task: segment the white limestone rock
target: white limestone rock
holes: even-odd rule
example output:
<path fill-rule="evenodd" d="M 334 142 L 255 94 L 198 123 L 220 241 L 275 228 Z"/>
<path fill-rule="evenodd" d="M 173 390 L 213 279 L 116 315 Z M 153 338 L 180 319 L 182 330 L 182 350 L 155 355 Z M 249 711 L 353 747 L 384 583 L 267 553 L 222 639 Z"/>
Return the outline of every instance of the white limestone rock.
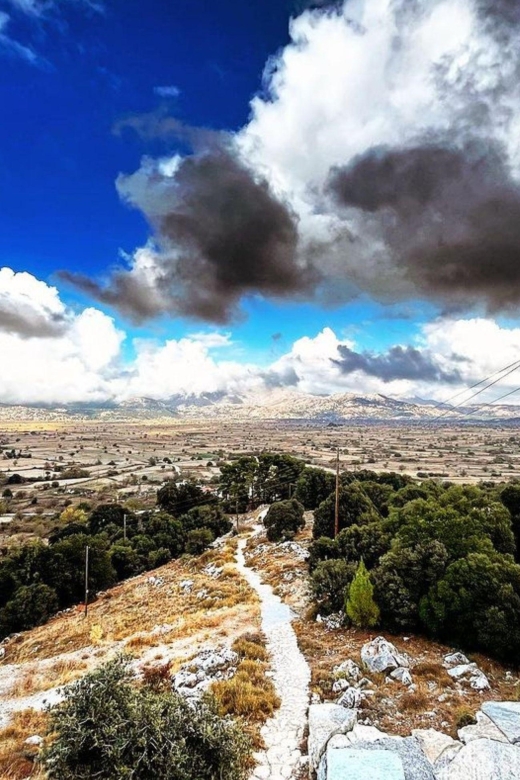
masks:
<path fill-rule="evenodd" d="M 407 668 L 399 667 L 390 673 L 390 678 L 399 682 L 407 686 L 412 685 L 413 681 L 410 672 Z"/>
<path fill-rule="evenodd" d="M 311 774 L 317 772 L 322 756 L 326 751 L 329 740 L 336 734 L 345 734 L 353 729 L 357 719 L 357 711 L 348 709 L 332 703 L 325 703 L 321 704 L 311 704 L 309 708 L 309 728 L 308 745 L 309 765 Z"/>
<path fill-rule="evenodd" d="M 361 702 L 364 697 L 362 692 L 358 688 L 352 687 L 348 687 L 337 700 L 338 705 L 348 709 L 352 709 L 360 707 Z"/>
<path fill-rule="evenodd" d="M 453 652 L 455 653 L 447 654 L 444 658 L 444 666 L 450 667 L 469 664 L 469 660 L 463 653 L 459 652 Z"/>
<path fill-rule="evenodd" d="M 476 713 L 477 723 L 463 727 L 458 730 L 459 739 L 466 744 L 476 739 L 484 738 L 493 739 L 500 742 L 508 742 L 507 738 L 486 714 L 480 711 Z"/>
<path fill-rule="evenodd" d="M 469 682 L 470 687 L 478 691 L 486 690 L 490 688 L 489 680 L 483 672 L 479 668 L 476 663 L 470 663 L 466 664 L 460 664 L 448 669 L 448 673 L 452 678 L 461 681 Z"/>
<path fill-rule="evenodd" d="M 361 671 L 358 665 L 351 659 L 347 659 L 347 660 L 338 665 L 333 668 L 333 673 L 338 677 L 342 678 L 346 678 L 351 681 L 356 682 L 361 678 Z"/>
<path fill-rule="evenodd" d="M 416 729 L 412 730 L 412 736 L 417 739 L 424 754 L 432 766 L 448 748 L 454 748 L 458 749 L 462 748 L 462 744 L 449 736 L 432 728 L 427 729 Z"/>
<path fill-rule="evenodd" d="M 484 713 L 506 737 L 511 744 L 520 745 L 520 702 L 486 702 L 481 706 Z"/>
<path fill-rule="evenodd" d="M 520 776 L 520 751 L 516 746 L 485 738 L 472 741 L 461 749 L 447 766 L 436 771 L 436 780 L 518 780 Z"/>
<path fill-rule="evenodd" d="M 401 667 L 409 668 L 410 661 L 407 655 L 399 653 L 393 644 L 389 642 L 384 637 L 380 636 L 364 645 L 361 650 L 361 659 L 363 664 L 370 672 L 381 673 Z"/>

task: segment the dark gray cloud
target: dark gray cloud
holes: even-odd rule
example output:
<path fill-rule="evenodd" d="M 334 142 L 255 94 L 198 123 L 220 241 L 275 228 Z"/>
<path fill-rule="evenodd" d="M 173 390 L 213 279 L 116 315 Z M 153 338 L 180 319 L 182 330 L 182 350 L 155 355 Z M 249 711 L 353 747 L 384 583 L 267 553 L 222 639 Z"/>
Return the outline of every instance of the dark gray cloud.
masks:
<path fill-rule="evenodd" d="M 214 142 L 210 149 L 181 160 L 174 176 L 163 173 L 157 168 L 146 173 L 145 182 L 128 177 L 120 181 L 119 190 L 129 203 L 143 211 L 153 228 L 157 247 L 155 258 L 157 277 L 152 290 L 135 271 L 115 270 L 106 286 L 83 276 L 64 273 L 63 277 L 101 301 L 112 304 L 138 320 L 165 313 L 189 316 L 216 323 L 226 323 L 236 315 L 240 298 L 254 292 L 274 297 L 310 296 L 318 277 L 316 270 L 303 268 L 298 262 L 297 251 L 298 234 L 296 220 L 289 207 L 274 195 L 267 182 L 253 172 L 240 160 L 231 143 Z"/>
<path fill-rule="evenodd" d="M 461 382 L 461 376 L 457 370 L 446 371 L 441 368 L 430 354 L 415 348 L 398 346 L 390 348 L 387 352 L 379 354 L 367 351 L 357 352 L 344 345 L 339 345 L 338 350 L 341 357 L 332 361 L 339 367 L 344 375 L 359 371 L 378 378 L 385 382 L 397 380 L 406 380 L 451 383 Z"/>
<path fill-rule="evenodd" d="M 63 334 L 68 325 L 68 320 L 66 316 L 57 314 L 49 311 L 39 312 L 21 307 L 15 309 L 10 305 L 4 306 L 0 299 L 0 331 L 18 335 L 22 338 L 40 338 L 57 337 Z"/>
<path fill-rule="evenodd" d="M 410 148 L 375 148 L 354 159 L 349 165 L 332 169 L 327 186 L 339 205 L 357 210 L 361 218 L 357 232 L 363 228 L 363 214 L 375 218 L 393 263 L 423 296 L 465 306 L 482 302 L 491 311 L 516 308 L 520 302 L 520 187 L 511 175 L 504 152 L 498 144 L 490 141 L 472 140 L 457 148 L 444 143 L 428 143 Z"/>
<path fill-rule="evenodd" d="M 271 370 L 261 373 L 260 375 L 264 382 L 265 386 L 269 389 L 275 389 L 285 387 L 293 387 L 297 386 L 300 380 L 298 375 L 293 367 L 288 367 L 280 371 Z"/>

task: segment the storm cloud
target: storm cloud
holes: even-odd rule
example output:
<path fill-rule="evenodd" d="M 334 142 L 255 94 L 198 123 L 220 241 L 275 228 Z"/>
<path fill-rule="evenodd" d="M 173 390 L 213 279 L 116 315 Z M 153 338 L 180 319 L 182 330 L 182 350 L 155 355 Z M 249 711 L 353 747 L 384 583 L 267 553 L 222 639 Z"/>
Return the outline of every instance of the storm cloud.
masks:
<path fill-rule="evenodd" d="M 138 321 L 162 315 L 185 316 L 220 324 L 240 316 L 242 299 L 256 294 L 267 298 L 324 301 L 338 306 L 360 294 L 386 302 L 425 299 L 447 311 L 485 309 L 490 313 L 515 310 L 520 304 L 520 4 L 515 0 L 348 0 L 341 6 L 317 2 L 290 23 L 291 42 L 267 63 L 262 94 L 252 98 L 250 122 L 235 135 L 186 127 L 164 109 L 120 122 L 116 131 L 129 127 L 147 139 L 161 139 L 181 151 L 156 161 L 145 157 L 136 173 L 118 176 L 117 187 L 122 200 L 143 213 L 152 228 L 149 244 L 135 252 L 127 267 L 113 269 L 103 282 L 65 271 L 64 277 L 91 295 Z"/>
<path fill-rule="evenodd" d="M 470 304 L 483 300 L 491 311 L 511 308 L 520 304 L 520 184 L 512 178 L 503 149 L 497 143 L 475 139 L 460 149 L 428 144 L 423 146 L 400 149 L 376 148 L 353 160 L 347 167 L 333 169 L 327 186 L 340 204 L 378 216 L 380 229 L 396 266 L 404 268 L 407 276 L 425 297 Z"/>
<path fill-rule="evenodd" d="M 101 301 L 117 305 L 124 312 L 139 320 L 164 313 L 187 316 L 216 323 L 226 323 L 235 316 L 240 299 L 253 292 L 273 297 L 308 297 L 318 278 L 317 270 L 299 264 L 297 249 L 298 237 L 296 217 L 287 204 L 275 196 L 267 181 L 247 167 L 230 144 L 219 143 L 208 150 L 180 160 L 173 174 L 158 168 L 146 175 L 145 187 L 142 178 L 124 177 L 119 180 L 119 193 L 132 205 L 142 210 L 153 229 L 155 246 L 151 253 L 153 269 L 153 286 L 148 285 L 137 269 L 115 271 L 106 287 L 88 278 L 64 273 L 64 277 Z"/>
<path fill-rule="evenodd" d="M 461 374 L 456 370 L 444 371 L 431 355 L 418 349 L 411 347 L 394 346 L 384 353 L 377 354 L 369 351 L 357 352 L 345 345 L 338 345 L 339 358 L 331 361 L 338 366 L 343 374 L 349 374 L 359 371 L 387 382 L 398 380 L 404 380 L 438 382 L 453 384 L 461 381 Z"/>

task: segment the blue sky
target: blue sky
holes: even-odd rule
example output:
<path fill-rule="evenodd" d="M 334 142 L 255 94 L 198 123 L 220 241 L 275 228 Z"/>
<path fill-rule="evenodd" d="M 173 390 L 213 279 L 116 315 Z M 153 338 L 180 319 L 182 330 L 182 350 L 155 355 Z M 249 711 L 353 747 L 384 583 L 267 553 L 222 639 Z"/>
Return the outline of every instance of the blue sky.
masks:
<path fill-rule="evenodd" d="M 310 6 L 295 0 L 253 2 L 186 0 L 0 0 L 0 266 L 8 269 L 0 286 L 0 351 L 27 366 L 33 350 L 83 366 L 77 377 L 87 400 L 124 396 L 126 378 L 132 393 L 154 393 L 154 384 L 142 379 L 152 364 L 163 379 L 155 394 L 235 389 L 259 390 L 267 370 L 270 386 L 314 392 L 360 391 L 441 397 L 507 362 L 520 345 L 520 235 L 516 235 L 520 205 L 520 149 L 514 127 L 520 103 L 510 64 L 520 61 L 519 19 L 496 12 L 476 0 L 423 0 L 422 14 L 386 0 L 354 0 Z M 0 400 L 82 400 L 81 389 L 41 383 L 30 398 L 18 395 L 13 386 L 0 387 Z M 496 82 L 491 92 L 478 52 L 493 60 Z M 104 359 L 92 360 L 89 340 L 107 343 Z M 487 344 L 485 359 L 471 344 Z M 499 220 L 490 205 L 502 201 Z M 184 384 L 170 375 L 190 375 Z"/>

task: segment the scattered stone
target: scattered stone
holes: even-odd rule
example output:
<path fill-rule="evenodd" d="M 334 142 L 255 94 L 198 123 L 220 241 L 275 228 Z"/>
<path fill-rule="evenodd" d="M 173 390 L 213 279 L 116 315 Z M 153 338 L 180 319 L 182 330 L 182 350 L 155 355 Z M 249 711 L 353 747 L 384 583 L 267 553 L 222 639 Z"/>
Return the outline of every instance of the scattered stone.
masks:
<path fill-rule="evenodd" d="M 344 617 L 343 613 L 339 612 L 337 613 L 333 613 L 327 616 L 322 618 L 321 622 L 330 630 L 334 630 L 338 629 L 342 627 L 344 621 Z"/>
<path fill-rule="evenodd" d="M 153 575 L 152 575 L 147 578 L 147 583 L 153 587 L 158 587 L 156 588 L 162 587 L 164 583 L 164 579 L 160 577 L 157 577 Z"/>
<path fill-rule="evenodd" d="M 347 660 L 338 665 L 334 667 L 333 672 L 336 676 L 341 677 L 345 677 L 352 681 L 358 681 L 361 675 L 361 671 L 358 665 L 351 659 L 347 659 Z"/>
<path fill-rule="evenodd" d="M 222 572 L 222 567 L 217 567 L 214 563 L 210 563 L 202 569 L 202 573 L 214 579 L 219 578 Z"/>
<path fill-rule="evenodd" d="M 332 693 L 339 693 L 345 690 L 350 687 L 348 680 L 344 678 L 340 678 L 333 683 L 332 688 Z"/>
<path fill-rule="evenodd" d="M 181 668 L 172 678 L 172 687 L 179 693 L 189 699 L 199 698 L 210 686 L 215 680 L 227 680 L 234 676 L 239 655 L 225 647 L 218 650 L 209 650 L 203 651 L 197 656 L 185 664 Z"/>
<path fill-rule="evenodd" d="M 34 735 L 29 737 L 25 740 L 25 744 L 33 746 L 39 746 L 43 743 L 43 739 L 40 735 Z"/>
<path fill-rule="evenodd" d="M 467 681 L 473 689 L 480 691 L 490 688 L 489 680 L 483 672 L 479 668 L 476 663 L 470 663 L 466 664 L 461 664 L 448 669 L 448 674 L 453 678 L 460 681 Z"/>
<path fill-rule="evenodd" d="M 485 702 L 482 706 L 482 711 L 506 737 L 511 744 L 516 745 L 520 745 L 520 702 Z"/>
<path fill-rule="evenodd" d="M 279 548 L 287 551 L 293 554 L 295 558 L 303 561 L 307 559 L 310 555 L 309 551 L 296 542 L 291 541 L 287 541 L 279 544 Z"/>
<path fill-rule="evenodd" d="M 358 688 L 352 687 L 348 687 L 342 694 L 337 701 L 337 704 L 342 707 L 349 709 L 354 709 L 359 707 L 361 703 L 363 696 L 362 692 Z"/>
<path fill-rule="evenodd" d="M 407 656 L 398 652 L 394 645 L 381 636 L 380 636 L 362 646 L 361 652 L 361 659 L 365 667 L 371 672 L 380 673 L 400 667 L 409 668 L 410 662 Z"/>
<path fill-rule="evenodd" d="M 195 581 L 187 579 L 180 582 L 179 585 L 180 589 L 185 593 L 190 593 L 193 587 Z"/>
<path fill-rule="evenodd" d="M 412 677 L 409 670 L 403 667 L 399 667 L 391 672 L 389 677 L 400 682 L 404 685 L 408 686 L 412 684 Z"/>
<path fill-rule="evenodd" d="M 488 739 L 477 739 L 464 746 L 446 767 L 436 771 L 437 780 L 517 780 L 520 776 L 520 750 L 513 745 L 503 743 Z"/>
<path fill-rule="evenodd" d="M 468 658 L 464 654 L 460 652 L 455 652 L 450 654 L 449 654 L 444 657 L 444 666 L 450 667 L 462 665 L 466 665 L 470 663 Z"/>
<path fill-rule="evenodd" d="M 155 626 L 154 626 L 150 633 L 153 635 L 163 635 L 168 633 L 173 630 L 174 626 L 169 624 L 160 624 Z"/>
<path fill-rule="evenodd" d="M 458 732 L 459 739 L 466 744 L 476 739 L 484 738 L 493 739 L 500 742 L 508 742 L 507 738 L 488 716 L 479 711 L 476 714 L 477 723 L 460 728 Z"/>

